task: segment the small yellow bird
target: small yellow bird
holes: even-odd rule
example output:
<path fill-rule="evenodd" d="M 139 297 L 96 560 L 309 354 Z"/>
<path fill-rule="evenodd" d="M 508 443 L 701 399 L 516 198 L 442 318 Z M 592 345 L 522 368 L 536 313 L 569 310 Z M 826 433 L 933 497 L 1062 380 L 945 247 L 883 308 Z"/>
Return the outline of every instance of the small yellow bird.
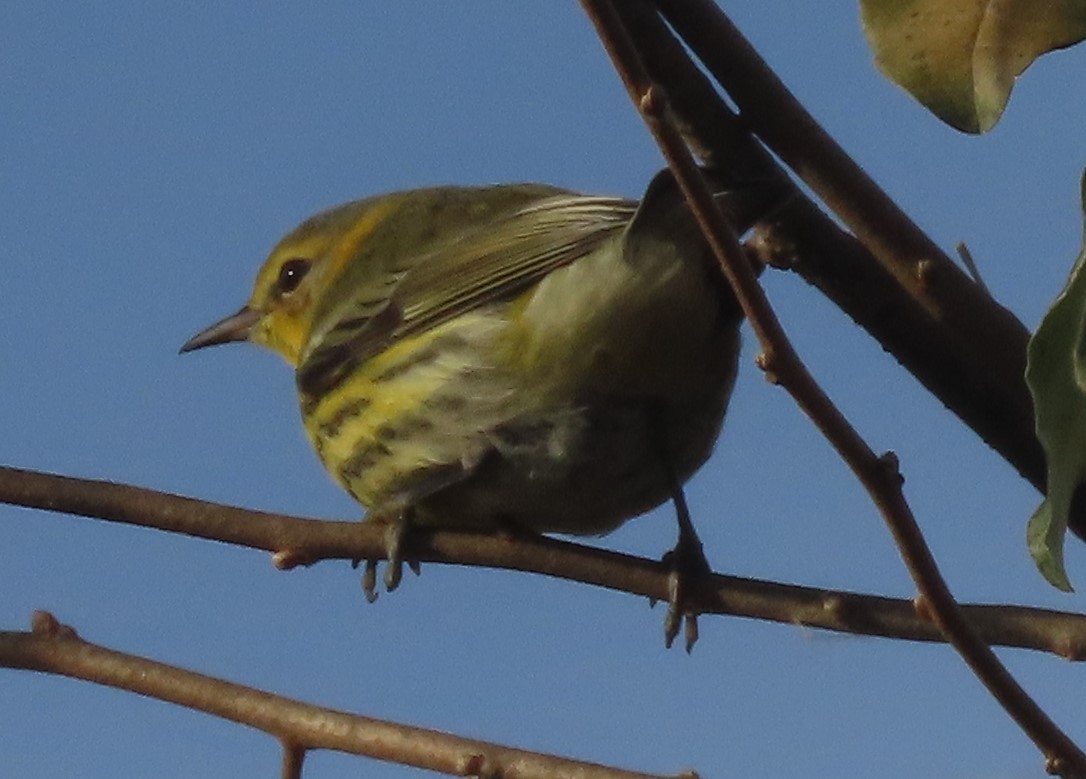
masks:
<path fill-rule="evenodd" d="M 687 526 L 680 485 L 707 460 L 720 431 L 737 369 L 741 313 L 668 172 L 657 175 L 641 203 L 619 198 L 590 196 L 537 184 L 418 189 L 351 202 L 312 217 L 280 241 L 259 271 L 252 296 L 242 310 L 202 331 L 183 346 L 181 352 L 244 339 L 269 347 L 294 366 L 305 429 L 326 469 L 368 510 L 367 520 L 389 523 L 389 589 L 399 580 L 399 539 L 405 527 L 490 531 L 506 528 L 583 535 L 601 535 L 673 497 Z M 674 556 L 705 571 L 700 545 L 689 525 Z M 669 645 L 683 613 L 675 590 L 667 629 Z"/>

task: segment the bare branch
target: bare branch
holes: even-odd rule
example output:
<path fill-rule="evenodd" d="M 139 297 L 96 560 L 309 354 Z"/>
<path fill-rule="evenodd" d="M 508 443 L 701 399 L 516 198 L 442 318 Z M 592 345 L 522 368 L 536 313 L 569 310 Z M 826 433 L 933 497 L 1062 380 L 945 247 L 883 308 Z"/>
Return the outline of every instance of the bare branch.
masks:
<path fill-rule="evenodd" d="M 646 0 L 627 0 L 620 11 L 654 81 L 665 87 L 680 120 L 684 136 L 709 163 L 743 181 L 768 181 L 779 187 L 786 176 L 772 156 L 748 133 L 751 129 L 792 165 L 835 210 L 841 201 L 842 220 L 860 225 L 859 237 L 884 236 L 866 247 L 839 227 L 796 187 L 785 189 L 787 205 L 761 224 L 755 245 L 770 265 L 798 272 L 856 321 L 925 386 L 1039 490 L 1045 490 L 1045 461 L 1033 430 L 1032 405 L 1022 377 L 1028 332 L 1009 312 L 976 287 L 880 192 L 870 201 L 871 181 L 839 148 L 823 156 L 811 143 L 833 143 L 807 115 L 798 125 L 792 119 L 802 109 L 713 3 L 702 0 L 653 2 L 690 47 L 741 106 L 742 115 L 736 117 Z M 909 233 L 905 265 L 884 262 L 875 251 L 892 252 L 885 244 L 906 228 Z M 740 77 L 755 72 L 759 89 L 747 87 Z M 1077 532 L 1086 532 L 1086 519 L 1074 522 Z"/>
<path fill-rule="evenodd" d="M 303 519 L 204 502 L 127 485 L 0 467 L 0 502 L 162 530 L 272 552 L 280 568 L 335 559 L 351 560 L 384 558 L 384 531 L 365 523 Z M 422 561 L 531 572 L 663 601 L 667 594 L 667 571 L 656 561 L 540 536 L 502 536 L 445 531 L 428 533 L 420 530 L 409 537 L 411 556 Z M 856 634 L 929 642 L 945 641 L 929 620 L 919 618 L 909 600 L 806 587 L 714 574 L 711 587 L 691 594 L 690 604 L 702 614 L 729 615 Z M 1018 606 L 980 604 L 962 607 L 972 625 L 989 644 L 1044 651 L 1072 660 L 1086 659 L 1086 615 Z"/>
<path fill-rule="evenodd" d="M 986 687 L 1046 757 L 1048 769 L 1061 775 L 1086 776 L 1086 756 L 1028 695 L 968 623 L 942 577 L 901 490 L 902 481 L 895 455 L 876 456 L 818 385 L 798 357 L 763 292 L 730 225 L 724 217 L 671 116 L 666 96 L 651 80 L 611 0 L 581 0 L 626 87 L 660 147 L 761 344 L 761 365 L 768 375 L 785 387 L 856 475 L 882 515 L 919 590 L 917 610 L 932 619 Z M 919 257 L 909 257 L 915 237 L 902 238 L 906 257 L 900 257 L 892 234 L 872 238 L 878 248 L 887 251 L 895 262 L 920 262 Z M 879 222 L 867 226 L 879 228 Z"/>
<path fill-rule="evenodd" d="M 283 757 L 281 769 L 281 775 L 282 779 L 301 779 L 306 749 L 283 740 Z"/>
<path fill-rule="evenodd" d="M 329 749 L 456 775 L 550 779 L 575 775 L 589 779 L 661 779 L 660 777 L 539 753 L 319 707 L 103 647 L 82 640 L 72 628 L 60 624 L 50 613 L 36 612 L 31 633 L 0 632 L 0 666 L 40 671 L 81 679 L 170 702 L 264 731 L 284 742 L 283 777 L 299 776 L 305 749 Z"/>

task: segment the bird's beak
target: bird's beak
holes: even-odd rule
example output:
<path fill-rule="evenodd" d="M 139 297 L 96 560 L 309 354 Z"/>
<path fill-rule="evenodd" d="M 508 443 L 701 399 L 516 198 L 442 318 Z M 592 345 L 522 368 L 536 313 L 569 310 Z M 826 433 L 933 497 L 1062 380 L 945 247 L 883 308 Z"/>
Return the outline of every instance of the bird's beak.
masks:
<path fill-rule="evenodd" d="M 261 317 L 261 313 L 246 306 L 235 313 L 201 331 L 189 340 L 180 348 L 179 353 L 184 353 L 215 345 L 246 340 L 249 336 L 253 327 Z"/>

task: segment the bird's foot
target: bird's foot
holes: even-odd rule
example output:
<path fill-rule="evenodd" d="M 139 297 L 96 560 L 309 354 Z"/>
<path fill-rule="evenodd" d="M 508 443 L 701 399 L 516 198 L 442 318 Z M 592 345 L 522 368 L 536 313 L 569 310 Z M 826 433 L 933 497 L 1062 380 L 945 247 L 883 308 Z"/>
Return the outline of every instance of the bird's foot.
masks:
<path fill-rule="evenodd" d="M 418 560 L 403 557 L 404 541 L 410 534 L 410 523 L 406 511 L 401 511 L 391 518 L 369 516 L 369 520 L 385 523 L 385 542 L 387 562 L 383 578 L 386 591 L 393 592 L 401 582 L 404 562 L 418 576 L 422 570 Z M 368 602 L 372 603 L 378 598 L 377 583 L 378 559 L 367 559 L 362 579 L 362 588 Z"/>
<path fill-rule="evenodd" d="M 697 612 L 692 610 L 688 603 L 688 595 L 691 589 L 711 577 L 711 568 L 703 552 L 701 541 L 691 527 L 689 532 L 680 531 L 679 539 L 675 547 L 663 556 L 662 562 L 668 569 L 668 608 L 664 622 L 665 644 L 670 649 L 682 626 L 684 628 L 685 648 L 689 654 L 698 638 Z"/>

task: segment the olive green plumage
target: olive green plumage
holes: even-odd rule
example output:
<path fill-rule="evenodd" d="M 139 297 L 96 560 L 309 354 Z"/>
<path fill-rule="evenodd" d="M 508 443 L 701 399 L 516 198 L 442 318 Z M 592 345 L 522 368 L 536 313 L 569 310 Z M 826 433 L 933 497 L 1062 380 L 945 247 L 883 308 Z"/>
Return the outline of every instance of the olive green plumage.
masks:
<path fill-rule="evenodd" d="M 246 308 L 191 339 L 184 350 L 245 338 L 276 350 L 294 366 L 305 428 L 324 464 L 335 479 L 377 518 L 409 517 L 412 524 L 459 529 L 493 529 L 512 526 L 542 532 L 601 534 L 664 501 L 673 493 L 669 472 L 683 482 L 709 457 L 723 420 L 738 363 L 740 312 L 669 177 L 661 174 L 640 203 L 618 198 L 584 196 L 548 186 L 445 187 L 401 192 L 347 204 L 313 217 L 284 238 L 268 257 Z"/>

